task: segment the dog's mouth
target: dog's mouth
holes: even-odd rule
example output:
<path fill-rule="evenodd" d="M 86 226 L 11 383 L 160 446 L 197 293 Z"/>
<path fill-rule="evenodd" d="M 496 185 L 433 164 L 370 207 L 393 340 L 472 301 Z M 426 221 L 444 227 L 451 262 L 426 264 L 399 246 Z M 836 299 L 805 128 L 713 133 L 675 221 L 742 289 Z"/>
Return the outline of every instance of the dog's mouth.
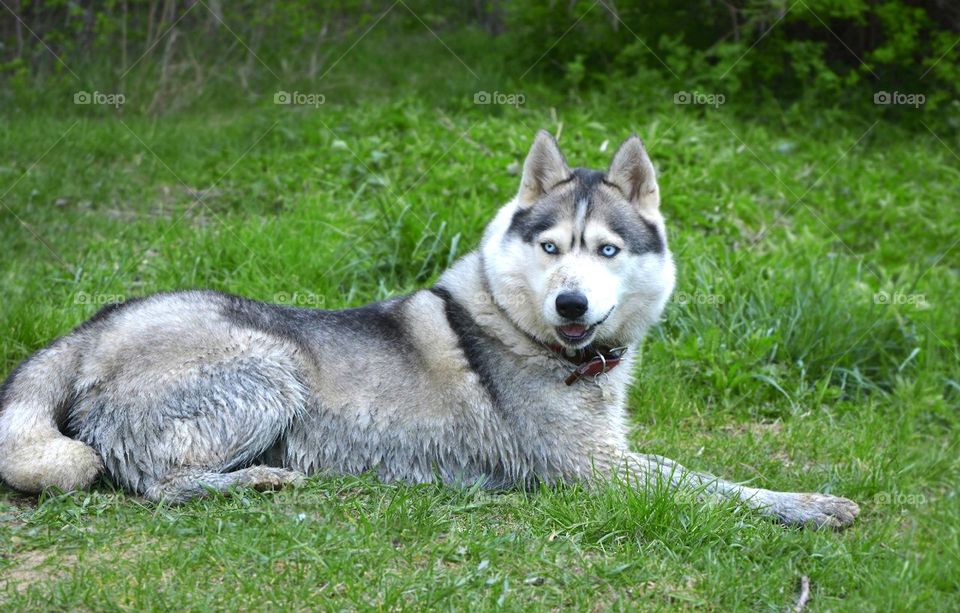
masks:
<path fill-rule="evenodd" d="M 557 335 L 562 342 L 577 347 L 585 346 L 593 337 L 598 327 L 605 322 L 613 311 L 615 307 L 611 307 L 609 311 L 598 321 L 593 324 L 589 325 L 582 323 L 571 323 L 562 325 L 555 328 Z"/>
<path fill-rule="evenodd" d="M 563 340 L 578 345 L 591 337 L 595 331 L 597 324 L 586 326 L 582 324 L 567 324 L 556 328 L 559 337 Z"/>

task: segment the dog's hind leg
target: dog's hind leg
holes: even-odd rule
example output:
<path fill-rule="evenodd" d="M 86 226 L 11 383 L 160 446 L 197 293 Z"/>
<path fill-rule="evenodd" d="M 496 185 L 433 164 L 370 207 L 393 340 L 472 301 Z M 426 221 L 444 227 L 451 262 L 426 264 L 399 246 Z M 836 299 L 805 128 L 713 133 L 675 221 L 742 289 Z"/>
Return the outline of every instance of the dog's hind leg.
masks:
<path fill-rule="evenodd" d="M 144 497 L 152 501 L 161 502 L 179 503 L 192 498 L 203 497 L 212 492 L 224 493 L 235 487 L 247 487 L 262 491 L 279 489 L 287 485 L 298 486 L 306 476 L 302 473 L 288 469 L 265 466 L 253 466 L 231 472 L 222 473 L 191 469 L 185 469 L 173 472 L 160 481 L 149 487 L 144 493 Z"/>
<path fill-rule="evenodd" d="M 274 487 L 296 480 L 299 475 L 287 470 L 270 452 L 281 443 L 289 428 L 299 420 L 307 404 L 308 391 L 297 374 L 297 364 L 289 351 L 262 341 L 255 350 L 245 350 L 217 361 L 205 360 L 171 367 L 162 377 L 137 377 L 148 382 L 131 394 L 111 387 L 86 397 L 75 409 L 71 425 L 80 439 L 99 451 L 111 480 L 152 500 L 182 501 L 192 496 L 202 496 L 210 490 L 223 491 L 234 486 Z M 274 467 L 257 465 L 270 462 Z"/>
<path fill-rule="evenodd" d="M 858 504 L 845 498 L 817 493 L 802 493 L 782 492 L 750 487 L 724 480 L 709 474 L 694 472 L 662 456 L 633 453 L 628 453 L 623 464 L 630 477 L 639 476 L 645 479 L 658 479 L 671 485 L 719 495 L 725 498 L 732 499 L 788 525 L 808 525 L 816 527 L 823 526 L 841 528 L 852 524 L 859 512 Z"/>

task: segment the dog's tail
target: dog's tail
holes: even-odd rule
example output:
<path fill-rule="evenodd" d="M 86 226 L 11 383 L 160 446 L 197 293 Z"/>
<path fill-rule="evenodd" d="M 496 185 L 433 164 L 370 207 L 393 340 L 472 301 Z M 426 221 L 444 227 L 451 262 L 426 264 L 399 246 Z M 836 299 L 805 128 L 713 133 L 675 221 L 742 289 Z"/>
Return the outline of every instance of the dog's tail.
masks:
<path fill-rule="evenodd" d="M 97 478 L 103 467 L 102 459 L 93 448 L 81 442 L 64 436 L 58 428 L 58 423 L 72 398 L 76 373 L 76 351 L 67 337 L 36 353 L 20 365 L 0 387 L 0 478 L 12 487 L 25 492 L 36 493 L 48 488 L 57 488 L 67 491 L 88 487 Z"/>

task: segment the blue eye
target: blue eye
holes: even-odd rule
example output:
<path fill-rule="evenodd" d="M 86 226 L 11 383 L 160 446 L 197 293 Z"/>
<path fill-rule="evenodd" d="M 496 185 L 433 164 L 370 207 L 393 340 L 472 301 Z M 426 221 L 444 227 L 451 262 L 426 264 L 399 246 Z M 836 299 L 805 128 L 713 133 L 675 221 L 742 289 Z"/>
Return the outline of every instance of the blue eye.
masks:
<path fill-rule="evenodd" d="M 604 257 L 609 258 L 616 256 L 619 252 L 620 248 L 610 244 L 606 244 L 599 247 L 598 253 Z"/>
<path fill-rule="evenodd" d="M 555 243 L 547 241 L 547 242 L 540 243 L 544 251 L 548 254 L 554 255 L 558 253 L 558 249 Z"/>

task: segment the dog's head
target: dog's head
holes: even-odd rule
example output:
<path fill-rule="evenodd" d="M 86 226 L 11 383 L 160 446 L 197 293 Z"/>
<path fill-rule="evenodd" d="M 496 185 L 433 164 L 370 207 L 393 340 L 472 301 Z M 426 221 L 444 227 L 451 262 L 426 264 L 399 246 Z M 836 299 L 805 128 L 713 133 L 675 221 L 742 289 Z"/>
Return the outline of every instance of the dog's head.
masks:
<path fill-rule="evenodd" d="M 540 340 L 577 349 L 589 344 L 628 345 L 638 342 L 659 317 L 674 286 L 674 266 L 667 245 L 664 221 L 659 211 L 659 191 L 654 169 L 640 138 L 632 136 L 621 145 L 606 172 L 578 168 L 570 170 L 553 137 L 540 130 L 525 161 L 519 194 L 502 209 L 488 228 L 481 246 L 486 275 L 494 298 L 520 328 Z"/>

